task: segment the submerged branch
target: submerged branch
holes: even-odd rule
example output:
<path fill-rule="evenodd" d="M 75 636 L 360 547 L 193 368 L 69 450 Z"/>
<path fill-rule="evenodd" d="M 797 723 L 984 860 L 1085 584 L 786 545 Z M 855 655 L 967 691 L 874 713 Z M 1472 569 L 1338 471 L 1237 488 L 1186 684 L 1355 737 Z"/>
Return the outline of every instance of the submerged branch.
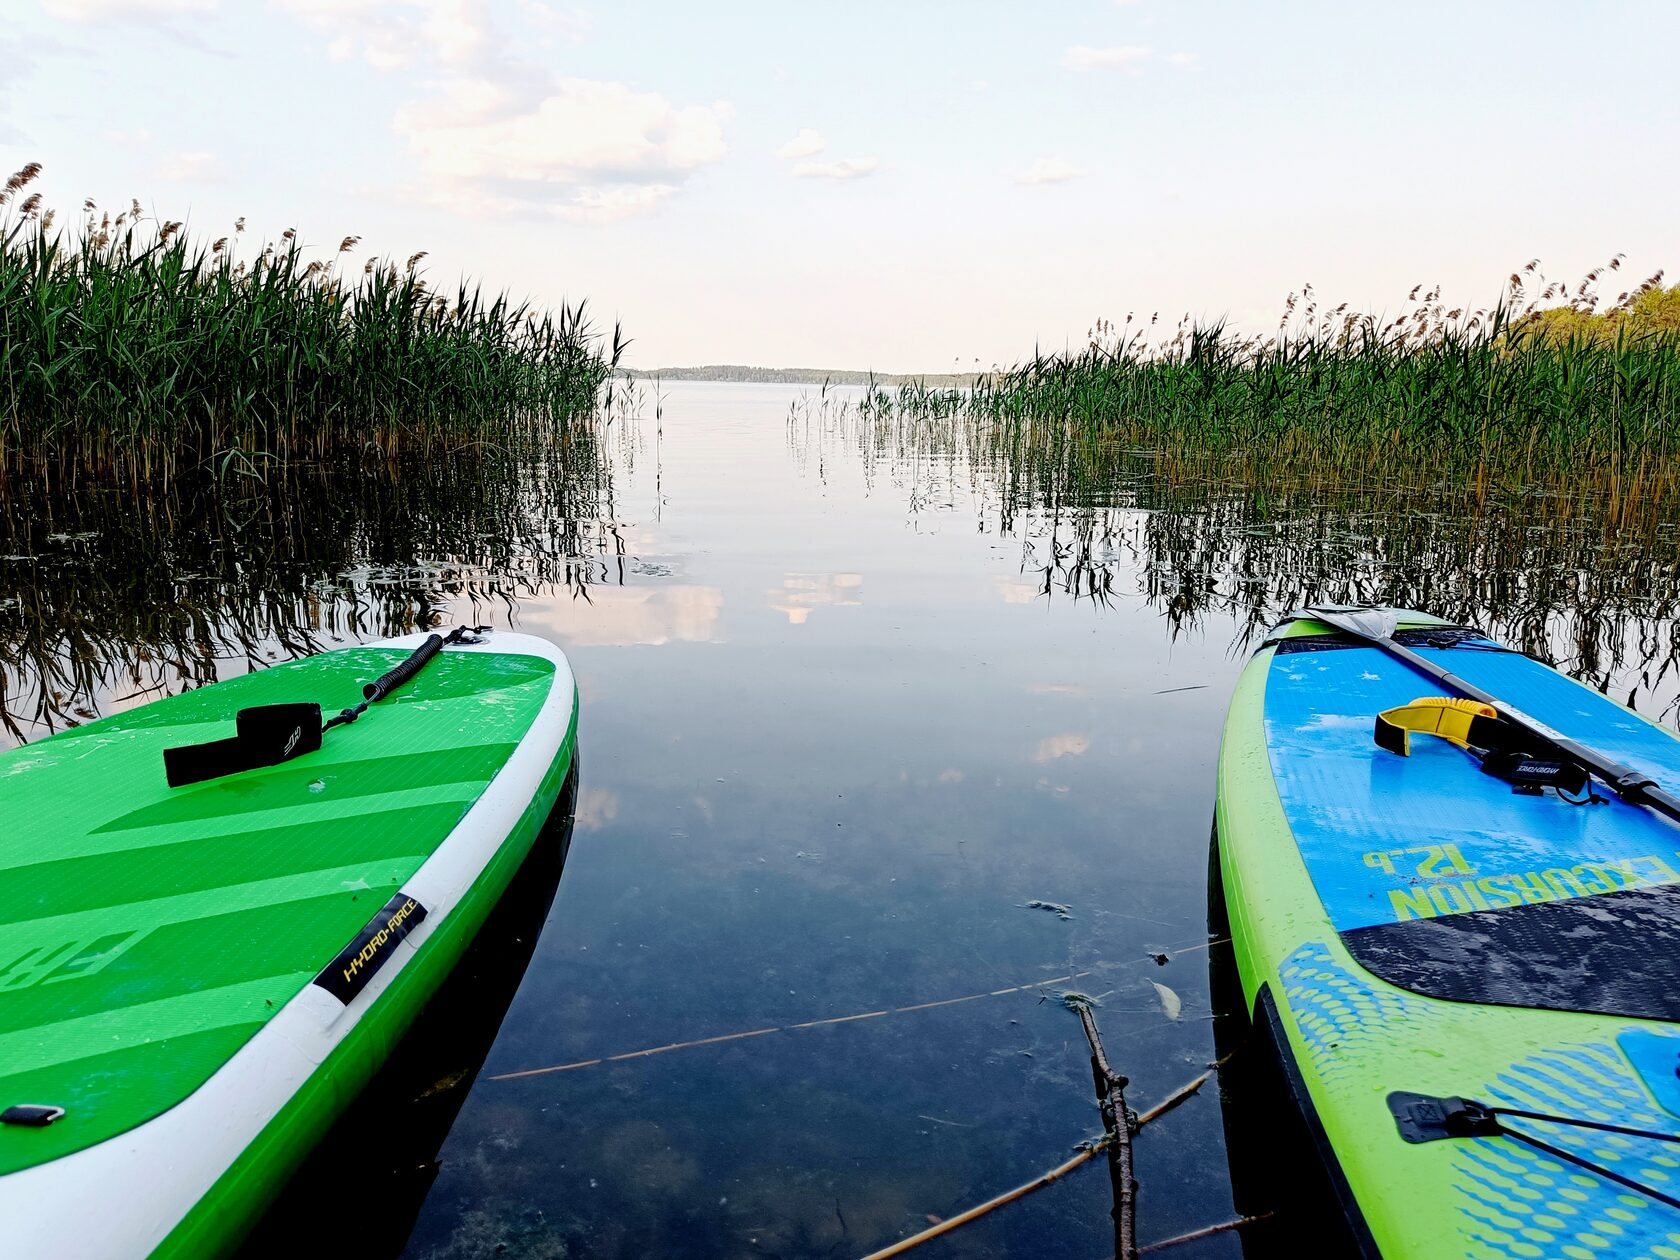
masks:
<path fill-rule="evenodd" d="M 1113 1135 L 1106 1133 L 1103 1137 L 1088 1144 L 1070 1159 L 1032 1180 L 920 1232 L 865 1256 L 862 1260 L 881 1260 L 900 1255 L 1054 1183 L 1108 1149 L 1113 1141 Z M 1198 1091 L 1220 1066 L 1230 1059 L 1229 1054 L 1212 1065 L 1198 1077 L 1180 1087 L 1155 1106 L 1136 1116 L 1132 1131 L 1141 1130 L 1145 1125 L 1181 1104 Z"/>
<path fill-rule="evenodd" d="M 1133 1170 L 1132 1138 L 1137 1122 L 1125 1103 L 1124 1090 L 1129 1081 L 1109 1064 L 1089 1002 L 1081 1002 L 1075 1007 L 1091 1050 L 1091 1067 L 1107 1138 L 1108 1159 L 1114 1199 L 1111 1215 L 1115 1224 L 1116 1255 L 1123 1260 L 1135 1260 L 1137 1249 L 1135 1237 L 1135 1216 L 1138 1185 Z"/>

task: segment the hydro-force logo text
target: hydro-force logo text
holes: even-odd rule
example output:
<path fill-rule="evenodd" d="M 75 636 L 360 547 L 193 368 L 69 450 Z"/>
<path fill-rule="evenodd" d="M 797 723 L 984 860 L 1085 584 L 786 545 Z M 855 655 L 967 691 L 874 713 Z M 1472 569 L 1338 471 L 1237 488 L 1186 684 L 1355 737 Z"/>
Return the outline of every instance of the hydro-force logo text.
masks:
<path fill-rule="evenodd" d="M 362 990 L 410 931 L 424 921 L 427 911 L 415 898 L 398 892 L 384 907 L 315 979 L 314 983 L 331 993 L 346 1005 Z"/>

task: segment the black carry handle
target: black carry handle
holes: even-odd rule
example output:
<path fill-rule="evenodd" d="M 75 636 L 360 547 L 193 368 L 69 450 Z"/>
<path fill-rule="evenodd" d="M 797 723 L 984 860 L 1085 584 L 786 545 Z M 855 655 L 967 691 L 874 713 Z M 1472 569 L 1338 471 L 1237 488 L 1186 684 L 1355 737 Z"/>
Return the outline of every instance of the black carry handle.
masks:
<path fill-rule="evenodd" d="M 1645 807 L 1673 823 L 1680 824 L 1680 799 L 1650 777 L 1586 745 L 1551 730 L 1508 703 L 1428 660 L 1392 637 L 1394 633 L 1393 614 L 1369 608 L 1311 607 L 1304 610 L 1305 616 L 1375 645 L 1451 692 L 1494 708 L 1502 719 L 1517 728 L 1538 751 L 1576 763 L 1606 783 L 1624 803 Z"/>
<path fill-rule="evenodd" d="M 236 736 L 206 743 L 166 748 L 163 752 L 168 786 L 179 787 L 248 770 L 273 765 L 320 748 L 324 729 L 320 705 L 313 703 L 281 703 L 242 709 L 236 713 Z"/>
<path fill-rule="evenodd" d="M 324 731 L 356 721 L 371 704 L 384 698 L 409 681 L 448 644 L 465 642 L 488 628 L 480 626 L 459 626 L 446 635 L 431 634 L 408 657 L 374 681 L 363 686 L 363 702 L 324 722 L 318 703 L 286 703 L 242 709 L 236 714 L 236 734 L 228 739 L 164 749 L 166 779 L 173 788 L 283 762 L 321 747 Z"/>

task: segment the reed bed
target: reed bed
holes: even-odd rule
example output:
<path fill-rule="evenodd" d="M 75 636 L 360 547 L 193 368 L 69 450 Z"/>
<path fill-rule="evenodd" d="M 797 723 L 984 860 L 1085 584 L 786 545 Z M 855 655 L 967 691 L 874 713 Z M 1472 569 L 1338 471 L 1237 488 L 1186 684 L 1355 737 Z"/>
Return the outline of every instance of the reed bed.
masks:
<path fill-rule="evenodd" d="M 1071 599 L 1098 605 L 1136 600 L 1160 613 L 1174 637 L 1230 625 L 1235 648 L 1256 642 L 1284 612 L 1315 603 L 1380 603 L 1426 610 L 1488 631 L 1624 702 L 1671 724 L 1680 721 L 1680 524 L 1671 499 L 1614 504 L 1588 485 L 1564 492 L 1491 484 L 1479 493 L 1428 461 L 1311 466 L 1239 447 L 1171 441 L 1134 446 L 1052 419 L 1001 423 L 960 406 L 924 411 L 855 403 L 832 393 L 796 407 L 787 425 L 790 453 L 813 476 L 836 448 L 856 452 L 870 487 L 892 487 L 917 515 L 975 511 L 977 529 L 1019 547 L 1020 586 L 1046 600 Z"/>
<path fill-rule="evenodd" d="M 190 238 L 181 222 L 147 218 L 138 202 L 114 216 L 87 201 L 76 229 L 55 228 L 55 216 L 28 187 L 41 169 L 32 163 L 11 177 L 0 194 L 0 465 L 64 457 L 137 460 L 148 469 L 182 455 L 319 456 L 349 443 L 389 448 L 441 439 L 495 440 L 511 427 L 550 426 L 594 409 L 626 343 L 615 326 L 610 340 L 594 333 L 582 302 L 549 312 L 464 282 L 447 291 L 432 287 L 419 272 L 422 258 L 348 260 L 360 238 L 347 236 L 325 257 L 313 257 L 292 230 L 257 248 L 239 248 L 245 220 L 211 243 Z"/>
<path fill-rule="evenodd" d="M 971 389 L 931 389 L 916 383 L 868 390 L 861 412 L 937 425 L 965 422 L 979 426 L 978 438 L 1001 454 L 1037 452 L 1035 466 L 1102 457 L 1102 451 L 1137 447 L 1180 456 L 1216 452 L 1241 465 L 1250 483 L 1272 476 L 1375 485 L 1445 485 L 1473 499 L 1501 490 L 1597 499 L 1611 522 L 1673 504 L 1680 483 L 1680 287 L 1663 289 L 1661 272 L 1624 292 L 1603 311 L 1597 286 L 1620 270 L 1618 258 L 1571 288 L 1545 282 L 1535 263 L 1514 274 L 1501 301 L 1481 310 L 1446 309 L 1437 291 L 1414 290 L 1400 314 L 1387 322 L 1340 307 L 1321 313 L 1311 290 L 1291 297 L 1277 332 L 1262 338 L 1183 320 L 1170 335 L 1156 337 L 1156 320 L 1097 326 L 1084 346 L 984 374 Z"/>

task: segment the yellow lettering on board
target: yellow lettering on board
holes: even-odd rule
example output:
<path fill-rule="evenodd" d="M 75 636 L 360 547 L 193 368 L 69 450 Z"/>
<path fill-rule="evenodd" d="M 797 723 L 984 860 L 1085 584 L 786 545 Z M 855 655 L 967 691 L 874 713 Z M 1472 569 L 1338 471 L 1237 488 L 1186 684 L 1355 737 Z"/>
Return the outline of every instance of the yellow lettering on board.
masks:
<path fill-rule="evenodd" d="M 1431 898 L 1437 910 L 1443 914 L 1455 914 L 1470 911 L 1474 907 L 1462 887 L 1456 884 L 1437 884 L 1430 887 Z"/>
<path fill-rule="evenodd" d="M 1521 896 L 1512 887 L 1514 877 L 1507 875 L 1495 875 L 1483 877 L 1477 881 L 1477 886 L 1488 898 L 1492 907 L 1497 908 L 1513 906 L 1520 902 Z"/>
<path fill-rule="evenodd" d="M 1432 903 L 1429 889 L 1391 889 L 1388 893 L 1397 921 L 1435 917 L 1437 913 Z"/>
<path fill-rule="evenodd" d="M 1649 878 L 1652 883 L 1669 883 L 1680 882 L 1680 875 L 1662 857 L 1655 855 L 1650 855 L 1632 860 L 1643 862 L 1654 868 L 1655 874 Z"/>
<path fill-rule="evenodd" d="M 1553 868 L 1543 872 L 1541 876 L 1559 898 L 1569 898 L 1589 895 L 1581 880 L 1576 878 L 1572 871 L 1561 868 Z"/>
<path fill-rule="evenodd" d="M 1507 873 L 1459 881 L 1387 890 L 1396 922 L 1529 904 L 1588 897 L 1629 888 L 1680 883 L 1680 872 L 1663 857 L 1650 855 L 1599 862 L 1585 862 L 1572 867 Z"/>

